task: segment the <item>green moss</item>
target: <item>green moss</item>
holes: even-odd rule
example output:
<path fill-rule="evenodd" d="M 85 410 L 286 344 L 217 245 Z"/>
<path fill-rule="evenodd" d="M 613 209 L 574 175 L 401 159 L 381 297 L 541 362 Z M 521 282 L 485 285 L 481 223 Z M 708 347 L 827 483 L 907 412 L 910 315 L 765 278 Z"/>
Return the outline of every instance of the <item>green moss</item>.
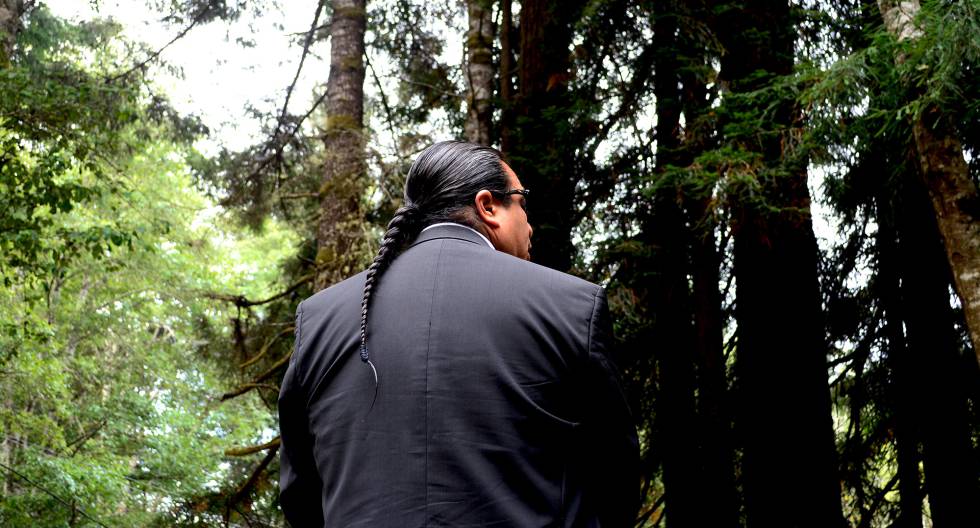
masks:
<path fill-rule="evenodd" d="M 328 117 L 326 121 L 325 131 L 329 133 L 342 130 L 347 130 L 360 132 L 363 127 L 361 121 L 357 119 L 353 116 L 348 114 L 342 114 Z"/>
<path fill-rule="evenodd" d="M 355 7 L 345 7 L 343 8 L 338 8 L 334 10 L 334 18 L 337 19 L 344 18 L 366 20 L 366 9 Z"/>

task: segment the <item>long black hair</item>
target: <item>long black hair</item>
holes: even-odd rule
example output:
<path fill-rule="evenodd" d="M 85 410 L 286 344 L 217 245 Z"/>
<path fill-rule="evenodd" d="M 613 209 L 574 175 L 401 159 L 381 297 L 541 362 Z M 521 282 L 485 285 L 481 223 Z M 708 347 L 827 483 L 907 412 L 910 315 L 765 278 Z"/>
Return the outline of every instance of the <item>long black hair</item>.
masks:
<path fill-rule="evenodd" d="M 501 152 L 489 147 L 458 141 L 447 141 L 430 145 L 416 158 L 409 171 L 404 190 L 404 205 L 397 210 L 388 224 L 378 253 L 367 271 L 362 302 L 360 334 L 360 359 L 371 367 L 377 384 L 377 371 L 370 359 L 366 343 L 369 303 L 371 294 L 382 274 L 406 243 L 414 239 L 425 226 L 440 222 L 456 222 L 476 228 L 478 219 L 472 206 L 475 195 L 481 190 L 504 192 L 507 188 L 507 177 L 503 169 Z"/>

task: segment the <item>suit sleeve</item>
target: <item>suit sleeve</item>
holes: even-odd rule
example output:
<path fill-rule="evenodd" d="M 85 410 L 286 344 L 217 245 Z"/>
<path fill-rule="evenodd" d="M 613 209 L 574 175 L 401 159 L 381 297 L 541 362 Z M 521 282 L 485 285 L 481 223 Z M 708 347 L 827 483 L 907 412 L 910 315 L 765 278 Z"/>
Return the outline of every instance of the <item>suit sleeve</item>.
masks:
<path fill-rule="evenodd" d="M 626 527 L 634 525 L 640 503 L 639 449 L 637 431 L 622 386 L 618 370 L 610 358 L 613 341 L 612 325 L 605 292 L 601 287 L 596 292 L 589 330 L 588 358 L 584 380 L 586 384 L 585 427 L 588 451 L 585 455 L 592 463 L 590 470 L 590 485 L 602 527 Z"/>
<path fill-rule="evenodd" d="M 278 403 L 281 442 L 280 451 L 280 505 L 287 520 L 292 527 L 322 526 L 321 494 L 322 484 L 313 456 L 313 440 L 308 424 L 306 392 L 298 381 L 297 371 L 301 346 L 302 303 L 297 309 L 295 331 L 295 347 L 282 382 Z"/>

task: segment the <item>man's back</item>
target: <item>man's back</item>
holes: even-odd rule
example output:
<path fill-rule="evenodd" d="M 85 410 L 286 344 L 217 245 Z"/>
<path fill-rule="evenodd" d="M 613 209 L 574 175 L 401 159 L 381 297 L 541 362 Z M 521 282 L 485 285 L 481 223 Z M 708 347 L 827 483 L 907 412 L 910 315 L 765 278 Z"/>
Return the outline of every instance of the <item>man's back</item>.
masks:
<path fill-rule="evenodd" d="M 283 448 L 282 506 L 293 526 L 616 526 L 629 524 L 637 502 L 636 435 L 615 375 L 605 356 L 611 335 L 603 290 L 591 283 L 495 251 L 476 234 L 460 226 L 439 226 L 425 232 L 391 264 L 372 292 L 368 346 L 379 376 L 377 391 L 372 370 L 357 358 L 364 272 L 303 301 L 297 314 L 296 351 L 285 377 L 280 402 Z"/>

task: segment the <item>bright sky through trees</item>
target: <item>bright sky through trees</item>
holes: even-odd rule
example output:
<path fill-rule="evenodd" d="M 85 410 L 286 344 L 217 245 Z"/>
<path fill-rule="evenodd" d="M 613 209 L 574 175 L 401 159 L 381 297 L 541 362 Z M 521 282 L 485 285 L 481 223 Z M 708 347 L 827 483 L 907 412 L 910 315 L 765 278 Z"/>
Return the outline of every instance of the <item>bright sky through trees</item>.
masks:
<path fill-rule="evenodd" d="M 307 30 L 313 7 L 311 2 L 288 1 L 256 18 L 245 12 L 239 21 L 228 24 L 213 23 L 198 26 L 168 47 L 161 55 L 162 60 L 180 67 L 180 72 L 167 71 L 154 64 L 150 67 L 154 81 L 170 96 L 173 105 L 181 112 L 199 116 L 212 132 L 211 142 L 233 149 L 240 149 L 259 139 L 260 122 L 246 114 L 250 105 L 264 112 L 272 112 L 281 104 L 285 89 L 295 72 L 299 49 L 291 43 Z M 145 43 L 148 50 L 159 50 L 185 27 L 160 22 L 161 14 L 139 1 L 105 1 L 96 10 L 90 3 L 67 0 L 58 0 L 46 3 L 55 15 L 77 21 L 108 16 L 122 24 L 125 37 L 132 41 Z M 310 105 L 314 86 L 326 79 L 327 64 L 323 59 L 330 53 L 326 42 L 314 43 L 298 83 L 290 106 L 294 111 Z"/>

